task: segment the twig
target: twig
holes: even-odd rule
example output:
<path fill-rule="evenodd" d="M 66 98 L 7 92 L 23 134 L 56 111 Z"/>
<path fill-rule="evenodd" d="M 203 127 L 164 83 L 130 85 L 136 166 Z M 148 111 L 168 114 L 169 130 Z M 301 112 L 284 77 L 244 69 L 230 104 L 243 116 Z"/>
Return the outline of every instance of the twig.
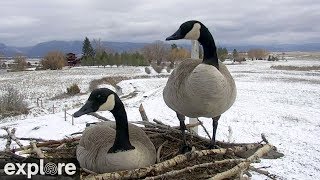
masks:
<path fill-rule="evenodd" d="M 43 141 L 41 142 L 49 141 L 41 138 L 34 138 L 20 137 L 15 137 L 19 140 L 28 141 L 33 141 L 31 140 L 38 141 Z M 0 137 L 1 138 L 8 139 L 6 138 L 11 137 L 7 135 L 3 135 L 1 136 Z"/>
<path fill-rule="evenodd" d="M 99 174 L 95 172 L 87 169 L 85 168 L 81 168 L 84 172 L 94 175 L 98 175 Z"/>
<path fill-rule="evenodd" d="M 278 176 L 274 174 L 269 173 L 268 171 L 262 170 L 260 168 L 256 168 L 252 166 L 250 166 L 249 169 L 253 171 L 266 176 L 273 180 L 276 180 Z"/>
<path fill-rule="evenodd" d="M 262 133 L 261 136 L 262 140 L 266 143 L 270 143 L 269 142 L 266 137 L 264 133 Z"/>
<path fill-rule="evenodd" d="M 222 155 L 228 153 L 226 152 L 234 151 L 235 153 L 241 151 L 245 151 L 248 149 L 247 148 L 239 146 L 237 147 L 232 148 L 234 149 L 225 149 L 223 148 L 219 149 L 215 149 L 196 151 L 178 155 L 171 159 L 164 161 L 160 163 L 156 164 L 143 168 L 138 169 L 121 171 L 115 172 L 107 173 L 96 175 L 90 175 L 83 178 L 86 179 L 93 180 L 112 179 L 128 179 L 145 177 L 151 173 L 158 172 L 160 172 L 164 170 L 174 166 L 178 164 L 180 164 L 188 160 L 191 160 L 200 157 L 215 154 L 220 154 Z"/>
<path fill-rule="evenodd" d="M 171 177 L 173 177 L 179 174 L 185 173 L 186 172 L 190 172 L 198 168 L 202 168 L 207 167 L 214 166 L 222 164 L 231 163 L 238 163 L 243 161 L 243 159 L 226 159 L 224 160 L 207 163 L 199 164 L 189 167 L 186 167 L 182 169 L 178 170 L 173 170 L 156 176 L 150 177 L 145 178 L 145 180 L 150 180 L 163 179 L 167 179 Z"/>
<path fill-rule="evenodd" d="M 43 147 L 52 145 L 56 145 L 58 146 L 63 143 L 68 143 L 80 140 L 81 137 L 76 137 L 72 138 L 67 138 L 60 140 L 49 140 L 45 142 L 39 143 L 36 144 L 37 147 Z M 25 146 L 22 148 L 17 148 L 16 150 L 18 151 L 23 150 L 27 150 L 28 148 L 32 148 L 32 146 L 28 145 L 29 146 Z"/>
<path fill-rule="evenodd" d="M 88 114 L 104 121 L 112 121 L 108 119 L 102 116 L 101 116 L 98 114 L 94 112 Z"/>
<path fill-rule="evenodd" d="M 201 127 L 203 128 L 206 134 L 211 141 L 211 137 L 209 133 L 203 124 L 204 123 L 200 121 L 199 118 L 195 118 L 199 121 L 197 122 L 200 122 Z"/>
<path fill-rule="evenodd" d="M 157 163 L 160 163 L 161 162 L 160 159 L 161 150 L 166 143 L 168 143 L 167 139 L 166 141 L 162 143 L 159 147 L 157 151 Z"/>
<path fill-rule="evenodd" d="M 265 144 L 262 148 L 258 149 L 253 155 L 248 158 L 247 158 L 245 162 L 242 162 L 236 166 L 231 169 L 221 173 L 219 173 L 214 176 L 208 179 L 211 180 L 218 180 L 223 179 L 230 178 L 238 174 L 243 170 L 248 169 L 251 163 L 260 158 L 265 154 L 271 150 L 273 146 L 270 144 Z"/>
<path fill-rule="evenodd" d="M 31 141 L 30 144 L 32 146 L 33 152 L 35 152 L 39 158 L 45 158 L 45 157 L 42 151 L 37 147 L 35 142 L 33 141 Z"/>
<path fill-rule="evenodd" d="M 153 119 L 153 123 L 154 122 L 157 124 L 164 125 L 169 127 L 171 126 L 167 125 L 160 121 L 155 119 Z"/>

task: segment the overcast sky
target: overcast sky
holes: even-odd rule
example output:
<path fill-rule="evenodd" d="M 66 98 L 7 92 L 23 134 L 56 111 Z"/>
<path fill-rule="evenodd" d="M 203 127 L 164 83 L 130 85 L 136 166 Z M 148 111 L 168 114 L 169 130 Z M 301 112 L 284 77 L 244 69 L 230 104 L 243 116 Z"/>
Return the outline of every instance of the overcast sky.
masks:
<path fill-rule="evenodd" d="M 195 19 L 204 23 L 209 29 L 218 44 L 279 44 L 320 42 L 320 0 L 314 0 L 243 0 L 239 1 L 223 0 L 159 0 L 155 1 L 147 0 L 120 0 L 116 1 L 98 0 L 8 0 L 0 0 L 0 42 L 8 45 L 21 46 L 33 45 L 40 42 L 52 40 L 83 40 L 86 35 L 90 39 L 97 38 L 106 41 L 149 42 L 156 40 L 163 40 L 174 32 L 184 21 Z"/>

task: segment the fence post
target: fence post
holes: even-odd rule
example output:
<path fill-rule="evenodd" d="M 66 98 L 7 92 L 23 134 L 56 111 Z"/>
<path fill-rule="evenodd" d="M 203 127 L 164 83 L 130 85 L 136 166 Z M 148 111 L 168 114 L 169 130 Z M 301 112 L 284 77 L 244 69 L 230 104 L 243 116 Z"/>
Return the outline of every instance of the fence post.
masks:
<path fill-rule="evenodd" d="M 74 117 L 72 116 L 71 115 L 72 119 L 72 125 L 74 125 Z"/>
<path fill-rule="evenodd" d="M 43 107 L 43 103 L 42 99 L 40 99 L 41 107 L 42 109 Z"/>
<path fill-rule="evenodd" d="M 193 40 L 191 41 L 192 43 L 191 58 L 195 59 L 199 59 L 199 42 L 197 40 Z M 189 118 L 189 122 L 190 124 L 194 124 L 198 122 L 197 118 Z M 198 134 L 198 126 L 194 127 L 190 129 L 197 134 Z"/>
<path fill-rule="evenodd" d="M 67 120 L 67 111 L 65 106 L 64 111 L 64 116 L 66 122 Z"/>

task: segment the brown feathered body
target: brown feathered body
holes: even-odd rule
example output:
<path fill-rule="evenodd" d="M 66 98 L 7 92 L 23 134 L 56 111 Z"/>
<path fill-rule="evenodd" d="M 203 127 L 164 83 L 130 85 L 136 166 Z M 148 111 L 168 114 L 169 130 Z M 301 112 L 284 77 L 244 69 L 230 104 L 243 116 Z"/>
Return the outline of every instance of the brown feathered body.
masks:
<path fill-rule="evenodd" d="M 194 118 L 199 117 L 215 117 L 220 115 L 231 107 L 236 98 L 236 88 L 235 83 L 230 73 L 225 65 L 219 61 L 219 69 L 211 65 L 200 63 L 203 61 L 199 59 L 186 59 L 180 63 L 176 69 L 172 73 L 168 80 L 163 93 L 165 103 L 173 110 L 183 115 Z"/>
<path fill-rule="evenodd" d="M 156 160 L 156 152 L 155 148 L 153 144 L 145 133 L 142 129 L 132 124 L 129 124 L 129 138 L 131 143 L 136 149 L 131 150 L 113 153 L 108 153 L 108 151 L 112 146 L 114 142 L 116 133 L 116 126 L 115 122 L 103 122 L 87 127 L 83 133 L 76 151 L 77 157 L 81 167 L 88 169 L 97 173 L 113 172 L 114 171 L 134 169 L 148 166 L 154 164 Z"/>

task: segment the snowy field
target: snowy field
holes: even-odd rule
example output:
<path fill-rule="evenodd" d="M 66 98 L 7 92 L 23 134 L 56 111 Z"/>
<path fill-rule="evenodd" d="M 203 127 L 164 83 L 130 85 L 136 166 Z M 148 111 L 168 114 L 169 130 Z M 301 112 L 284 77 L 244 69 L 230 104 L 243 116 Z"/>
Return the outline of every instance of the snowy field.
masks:
<path fill-rule="evenodd" d="M 279 176 L 283 179 L 320 179 L 320 144 L 319 140 L 320 132 L 320 71 L 291 71 L 270 69 L 271 65 L 284 65 L 305 66 L 320 65 L 320 60 L 292 60 L 278 62 L 256 61 L 249 61 L 242 64 L 227 65 L 235 79 L 238 93 L 235 104 L 225 113 L 221 116 L 217 132 L 217 139 L 221 141 L 228 141 L 228 126 L 232 128 L 232 142 L 256 142 L 261 140 L 260 134 L 265 133 L 269 141 L 277 147 L 279 151 L 285 154 L 284 158 L 273 160 L 264 160 L 256 166 L 271 166 L 266 170 Z M 57 71 L 46 71 L 6 73 L 0 75 L 0 86 L 10 84 L 20 90 L 27 97 L 27 101 L 32 109 L 30 115 L 2 120 L 0 126 L 14 127 L 18 129 L 16 133 L 18 137 L 32 137 L 50 139 L 60 139 L 73 133 L 84 130 L 86 123 L 98 121 L 93 116 L 85 116 L 75 119 L 75 125 L 71 126 L 71 117 L 68 117 L 68 121 L 64 121 L 64 107 L 69 108 L 68 113 L 72 114 L 84 103 L 89 94 L 88 88 L 91 80 L 109 76 L 130 76 L 145 75 L 144 67 L 97 68 L 79 67 Z M 175 125 L 179 124 L 174 112 L 165 105 L 162 96 L 162 91 L 168 78 L 154 78 L 151 74 L 149 79 L 135 79 L 123 81 L 118 84 L 123 90 L 123 96 L 135 92 L 137 96 L 123 98 L 128 115 L 129 121 L 140 121 L 141 119 L 138 109 L 139 105 L 143 104 L 149 119 L 156 119 L 170 125 Z M 77 83 L 81 89 L 82 95 L 54 100 L 49 99 L 62 93 L 73 83 Z M 211 119 L 200 118 L 211 133 Z M 39 97 L 43 99 L 43 108 L 37 106 L 35 100 Z M 99 112 L 107 118 L 113 119 L 110 112 Z M 6 141 L 0 139 L 0 149 L 4 148 Z M 265 179 L 264 176 L 254 175 L 252 179 Z M 198 134 L 205 136 L 204 130 L 200 129 Z M 52 114 L 52 105 L 56 107 L 55 114 Z M 6 133 L 1 129 L 0 135 Z"/>

